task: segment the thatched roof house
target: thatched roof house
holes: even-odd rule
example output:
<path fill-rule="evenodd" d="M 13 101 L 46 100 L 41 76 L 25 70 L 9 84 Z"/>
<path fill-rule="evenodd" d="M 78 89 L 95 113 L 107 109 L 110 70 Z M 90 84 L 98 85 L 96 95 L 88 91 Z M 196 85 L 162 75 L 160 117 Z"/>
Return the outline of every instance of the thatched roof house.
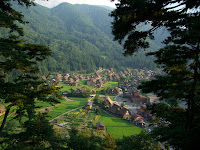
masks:
<path fill-rule="evenodd" d="M 107 105 L 106 106 L 107 108 L 111 108 L 113 106 L 113 102 L 108 95 L 105 100 Z"/>
<path fill-rule="evenodd" d="M 122 107 L 118 113 L 118 115 L 124 119 L 128 119 L 128 121 L 131 117 L 131 113 L 128 108 L 124 107 Z"/>
<path fill-rule="evenodd" d="M 113 114 L 117 114 L 118 112 L 121 108 L 121 106 L 115 103 L 114 103 L 110 110 Z"/>
<path fill-rule="evenodd" d="M 96 128 L 99 130 L 104 130 L 105 128 L 105 124 L 101 122 L 97 122 L 99 123 L 96 123 Z"/>

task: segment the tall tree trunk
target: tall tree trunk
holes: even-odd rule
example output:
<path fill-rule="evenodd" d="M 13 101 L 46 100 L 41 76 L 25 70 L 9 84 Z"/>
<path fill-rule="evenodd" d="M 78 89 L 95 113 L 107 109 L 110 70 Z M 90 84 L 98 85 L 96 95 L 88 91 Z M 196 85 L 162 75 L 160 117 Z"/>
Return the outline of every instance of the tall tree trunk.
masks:
<path fill-rule="evenodd" d="M 200 39 L 200 35 L 197 42 L 197 46 L 195 52 L 195 56 L 193 64 L 193 69 L 194 73 L 193 78 L 194 79 L 193 84 L 193 88 L 191 92 L 191 97 L 188 103 L 188 119 L 187 117 L 188 123 L 187 130 L 191 131 L 193 127 L 194 123 L 194 118 L 196 114 L 195 113 L 196 109 L 195 111 L 195 107 L 196 101 L 195 103 L 195 98 L 197 94 L 196 91 L 196 86 L 198 85 L 199 75 L 199 71 L 198 73 L 199 67 L 199 49 Z"/>

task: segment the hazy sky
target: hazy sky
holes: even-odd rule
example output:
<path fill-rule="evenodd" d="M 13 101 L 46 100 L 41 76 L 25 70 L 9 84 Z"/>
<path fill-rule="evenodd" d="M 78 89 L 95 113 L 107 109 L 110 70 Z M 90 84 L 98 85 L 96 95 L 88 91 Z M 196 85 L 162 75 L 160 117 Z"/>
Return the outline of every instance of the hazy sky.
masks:
<path fill-rule="evenodd" d="M 82 4 L 97 5 L 103 5 L 113 7 L 115 7 L 115 3 L 114 2 L 110 2 L 110 0 L 50 0 L 46 1 L 42 0 L 35 0 L 35 2 L 41 5 L 51 8 L 58 5 L 59 4 L 63 2 L 67 2 L 73 4 Z"/>

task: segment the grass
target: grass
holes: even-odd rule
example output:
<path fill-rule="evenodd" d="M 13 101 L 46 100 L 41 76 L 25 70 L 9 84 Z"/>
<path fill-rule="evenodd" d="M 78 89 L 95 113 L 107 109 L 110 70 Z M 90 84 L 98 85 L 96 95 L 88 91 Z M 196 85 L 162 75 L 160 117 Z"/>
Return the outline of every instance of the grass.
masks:
<path fill-rule="evenodd" d="M 103 112 L 101 112 L 101 116 L 99 120 L 99 122 L 100 122 L 104 123 L 106 127 L 108 132 L 112 134 L 113 134 L 113 135 L 115 139 L 122 139 L 124 135 L 125 136 L 129 136 L 133 135 L 138 134 L 142 131 L 144 131 L 144 130 L 129 123 L 118 118 L 110 116 L 107 114 Z"/>
<path fill-rule="evenodd" d="M 64 91 L 71 92 L 71 89 L 76 90 L 78 88 L 73 86 L 62 84 L 60 84 L 60 86 L 61 88 L 62 86 L 61 91 Z"/>
<path fill-rule="evenodd" d="M 76 108 L 84 105 L 86 102 L 71 101 L 66 101 L 68 102 L 63 103 L 52 108 L 50 112 L 49 113 L 50 115 L 49 120 L 54 118 L 66 112 Z"/>
<path fill-rule="evenodd" d="M 114 88 L 118 86 L 118 82 L 108 82 L 102 86 L 105 88 L 106 86 L 106 88 L 111 87 L 109 88 Z"/>
<path fill-rule="evenodd" d="M 76 97 L 67 97 L 71 100 L 80 101 L 88 101 L 89 97 L 88 98 Z"/>
<path fill-rule="evenodd" d="M 118 82 L 107 82 L 105 85 L 104 83 L 102 88 L 98 88 L 94 90 L 96 90 L 96 94 L 101 95 L 102 95 L 101 92 L 102 89 L 113 88 L 117 87 L 118 86 Z M 108 95 L 112 96 L 114 95 L 110 94 Z"/>

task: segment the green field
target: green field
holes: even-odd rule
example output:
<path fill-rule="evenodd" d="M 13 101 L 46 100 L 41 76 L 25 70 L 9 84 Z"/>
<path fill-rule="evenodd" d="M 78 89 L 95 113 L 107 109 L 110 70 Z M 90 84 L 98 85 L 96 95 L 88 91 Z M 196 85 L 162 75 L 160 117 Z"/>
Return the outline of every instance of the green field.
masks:
<path fill-rule="evenodd" d="M 86 85 L 84 84 L 89 80 L 86 79 L 84 80 L 80 80 L 78 83 L 79 86 L 76 87 L 74 86 L 63 84 L 59 84 L 59 85 L 61 88 L 62 86 L 61 91 L 64 91 L 71 92 L 71 89 L 75 90 L 80 87 L 85 87 L 90 89 L 90 90 L 94 89 L 94 87 Z"/>
<path fill-rule="evenodd" d="M 63 84 L 59 84 L 60 86 L 61 88 L 62 86 L 61 91 L 64 91 L 71 92 L 71 89 L 76 90 L 78 88 L 73 86 Z"/>
<path fill-rule="evenodd" d="M 88 98 L 76 97 L 67 97 L 71 100 L 78 101 L 86 101 L 87 102 L 89 98 L 88 96 Z"/>
<path fill-rule="evenodd" d="M 72 109 L 74 109 L 81 106 L 85 105 L 86 102 L 72 101 L 68 101 L 64 103 L 56 106 L 51 109 L 49 113 L 50 115 L 49 119 L 48 117 L 49 120 L 54 118 Z"/>
<path fill-rule="evenodd" d="M 114 88 L 118 86 L 118 82 L 108 82 L 105 84 L 103 84 L 104 89 L 105 87 L 108 88 L 109 87 L 110 88 Z"/>
<path fill-rule="evenodd" d="M 135 134 L 139 134 L 141 131 L 145 131 L 144 130 L 129 123 L 118 118 L 110 116 L 107 114 L 103 112 L 102 111 L 99 121 L 100 122 L 104 123 L 106 127 L 108 132 L 112 134 L 113 134 L 114 138 L 117 139 L 122 139 L 124 135 L 125 136 L 130 136 Z"/>
<path fill-rule="evenodd" d="M 87 128 L 91 131 L 96 131 L 95 126 L 96 122 L 100 122 L 104 123 L 107 129 L 107 131 L 113 135 L 115 139 L 121 139 L 125 136 L 129 136 L 133 135 L 138 134 L 142 131 L 144 131 L 144 130 L 140 128 L 135 126 L 136 125 L 131 124 L 125 120 L 123 120 L 119 118 L 111 116 L 107 114 L 101 110 L 101 114 L 100 115 L 96 115 L 94 110 L 85 111 L 85 109 L 80 109 L 65 115 L 65 117 L 60 119 L 57 119 L 56 122 L 59 123 L 65 122 L 69 122 L 65 127 L 69 128 L 73 126 L 75 126 L 79 128 Z M 101 133 L 104 134 L 104 132 Z"/>

